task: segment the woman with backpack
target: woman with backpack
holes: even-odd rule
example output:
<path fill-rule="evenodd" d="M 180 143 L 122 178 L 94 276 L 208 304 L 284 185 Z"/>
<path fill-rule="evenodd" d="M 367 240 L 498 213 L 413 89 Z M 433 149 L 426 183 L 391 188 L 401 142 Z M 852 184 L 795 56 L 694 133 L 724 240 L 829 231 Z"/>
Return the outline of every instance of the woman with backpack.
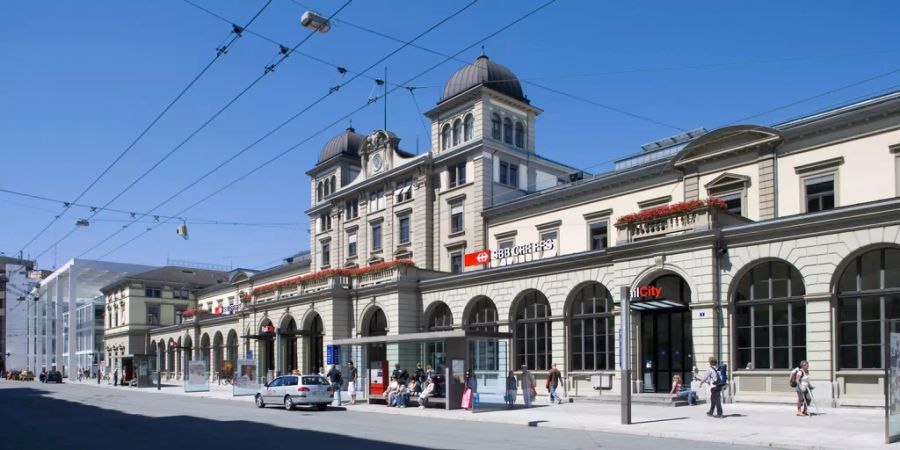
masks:
<path fill-rule="evenodd" d="M 810 384 L 808 371 L 809 367 L 808 361 L 804 360 L 791 372 L 790 386 L 796 390 L 798 398 L 796 416 L 809 416 L 808 411 L 808 406 L 811 402 L 810 392 L 812 385 Z"/>
<path fill-rule="evenodd" d="M 706 415 L 713 418 L 715 410 L 715 418 L 724 418 L 723 413 L 721 399 L 721 392 L 725 385 L 722 381 L 723 379 L 720 368 L 718 366 L 718 360 L 714 357 L 708 358 L 709 366 L 700 382 L 700 386 L 707 384 L 711 385 L 710 408 Z"/>

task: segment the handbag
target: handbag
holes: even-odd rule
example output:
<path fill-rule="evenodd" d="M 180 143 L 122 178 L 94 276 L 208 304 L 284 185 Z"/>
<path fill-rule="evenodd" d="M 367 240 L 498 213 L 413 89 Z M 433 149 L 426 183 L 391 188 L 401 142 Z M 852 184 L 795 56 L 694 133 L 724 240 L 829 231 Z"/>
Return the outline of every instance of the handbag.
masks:
<path fill-rule="evenodd" d="M 465 409 L 467 409 L 471 408 L 472 400 L 472 393 L 471 389 L 467 388 L 464 391 L 462 398 L 461 407 Z"/>
<path fill-rule="evenodd" d="M 535 387 L 533 385 L 531 388 L 531 397 L 534 398 L 537 396 L 537 392 Z"/>

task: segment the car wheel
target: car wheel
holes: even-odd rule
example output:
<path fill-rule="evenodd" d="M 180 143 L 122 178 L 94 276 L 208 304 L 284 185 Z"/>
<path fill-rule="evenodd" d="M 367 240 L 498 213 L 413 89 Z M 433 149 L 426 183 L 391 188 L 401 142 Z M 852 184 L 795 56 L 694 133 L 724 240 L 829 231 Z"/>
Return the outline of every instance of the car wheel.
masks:
<path fill-rule="evenodd" d="M 293 410 L 295 406 L 291 396 L 285 396 L 284 402 L 284 406 L 285 410 L 289 411 Z"/>
<path fill-rule="evenodd" d="M 257 394 L 255 397 L 255 403 L 258 408 L 263 408 L 265 405 L 262 399 L 261 395 Z"/>
<path fill-rule="evenodd" d="M 324 411 L 327 409 L 328 405 L 327 403 L 318 403 L 320 404 L 316 404 L 316 408 L 320 411 Z"/>

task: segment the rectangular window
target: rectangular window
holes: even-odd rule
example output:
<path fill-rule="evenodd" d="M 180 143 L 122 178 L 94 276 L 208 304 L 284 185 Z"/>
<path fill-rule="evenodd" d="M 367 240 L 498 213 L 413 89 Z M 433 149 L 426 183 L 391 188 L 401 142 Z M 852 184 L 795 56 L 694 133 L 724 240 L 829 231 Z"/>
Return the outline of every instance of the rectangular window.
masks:
<path fill-rule="evenodd" d="M 328 231 L 332 229 L 332 219 L 330 213 L 320 213 L 319 228 L 320 232 Z"/>
<path fill-rule="evenodd" d="M 161 290 L 159 289 L 147 288 L 145 290 L 145 297 L 156 298 L 161 298 Z"/>
<path fill-rule="evenodd" d="M 345 220 L 353 219 L 358 217 L 359 213 L 359 203 L 358 199 L 352 199 L 345 202 Z"/>
<path fill-rule="evenodd" d="M 725 202 L 726 206 L 726 210 L 734 214 L 739 215 L 743 215 L 742 206 L 742 192 L 737 192 L 719 196 L 719 198 Z"/>
<path fill-rule="evenodd" d="M 382 223 L 371 224 L 371 241 L 373 250 L 380 250 L 382 247 Z"/>
<path fill-rule="evenodd" d="M 183 323 L 183 318 L 182 314 L 183 314 L 185 310 L 183 309 L 176 309 L 174 312 L 175 324 L 179 324 Z"/>
<path fill-rule="evenodd" d="M 591 250 L 598 250 L 608 248 L 608 223 L 604 221 L 590 224 L 589 235 Z"/>
<path fill-rule="evenodd" d="M 815 212 L 833 209 L 835 206 L 835 178 L 833 174 L 821 176 L 813 177 L 804 180 L 806 208 L 806 212 Z"/>
<path fill-rule="evenodd" d="M 321 243 L 321 266 L 324 267 L 330 266 L 330 242 L 326 241 Z"/>
<path fill-rule="evenodd" d="M 451 233 L 459 233 L 464 231 L 463 209 L 463 205 L 462 201 L 457 201 L 450 205 Z"/>
<path fill-rule="evenodd" d="M 548 251 L 541 250 L 540 254 L 541 257 L 548 256 L 553 256 L 558 255 L 559 243 L 559 230 L 548 230 L 540 233 L 540 241 L 550 240 L 554 241 L 554 245 L 552 250 Z"/>
<path fill-rule="evenodd" d="M 395 203 L 400 203 L 412 199 L 412 178 L 409 178 L 399 181 L 395 184 L 395 189 L 394 193 L 395 199 Z"/>
<path fill-rule="evenodd" d="M 147 325 L 160 325 L 160 305 L 147 305 Z"/>
<path fill-rule="evenodd" d="M 382 211 L 385 207 L 384 189 L 379 189 L 369 193 L 369 203 L 368 210 L 372 212 L 377 211 Z"/>
<path fill-rule="evenodd" d="M 351 231 L 353 232 L 348 232 L 348 246 L 347 251 L 348 257 L 357 257 L 357 235 L 356 231 Z"/>
<path fill-rule="evenodd" d="M 410 218 L 408 214 L 403 216 L 399 217 L 399 242 L 403 244 L 410 242 Z"/>
<path fill-rule="evenodd" d="M 189 299 L 189 293 L 187 289 L 176 289 L 174 290 L 173 291 L 173 298 L 176 299 Z"/>
<path fill-rule="evenodd" d="M 449 187 L 452 188 L 466 183 L 466 162 L 464 161 L 459 163 L 451 165 L 448 169 L 449 181 Z"/>
<path fill-rule="evenodd" d="M 450 265 L 451 273 L 461 273 L 463 269 L 463 255 L 461 251 L 455 251 L 450 253 Z"/>
<path fill-rule="evenodd" d="M 499 183 L 502 184 L 517 188 L 519 184 L 518 165 L 504 161 L 500 161 L 499 166 Z"/>

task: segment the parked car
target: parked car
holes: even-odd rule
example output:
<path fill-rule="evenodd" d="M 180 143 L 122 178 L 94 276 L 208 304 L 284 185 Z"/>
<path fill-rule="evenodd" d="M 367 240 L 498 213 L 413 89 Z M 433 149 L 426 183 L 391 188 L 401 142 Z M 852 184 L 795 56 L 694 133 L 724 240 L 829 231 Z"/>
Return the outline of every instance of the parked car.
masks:
<path fill-rule="evenodd" d="M 283 406 L 287 410 L 292 410 L 298 405 L 315 405 L 320 411 L 326 409 L 333 400 L 334 394 L 333 389 L 327 379 L 319 375 L 286 375 L 277 378 L 259 389 L 255 397 L 256 406 L 262 408 L 269 404 L 275 404 Z"/>
<path fill-rule="evenodd" d="M 34 381 L 34 374 L 31 372 L 26 370 L 19 373 L 19 378 L 18 376 L 19 381 Z"/>
<path fill-rule="evenodd" d="M 59 383 L 63 383 L 63 377 L 60 371 L 49 371 L 46 375 L 45 382 L 48 383 L 52 382 Z"/>

